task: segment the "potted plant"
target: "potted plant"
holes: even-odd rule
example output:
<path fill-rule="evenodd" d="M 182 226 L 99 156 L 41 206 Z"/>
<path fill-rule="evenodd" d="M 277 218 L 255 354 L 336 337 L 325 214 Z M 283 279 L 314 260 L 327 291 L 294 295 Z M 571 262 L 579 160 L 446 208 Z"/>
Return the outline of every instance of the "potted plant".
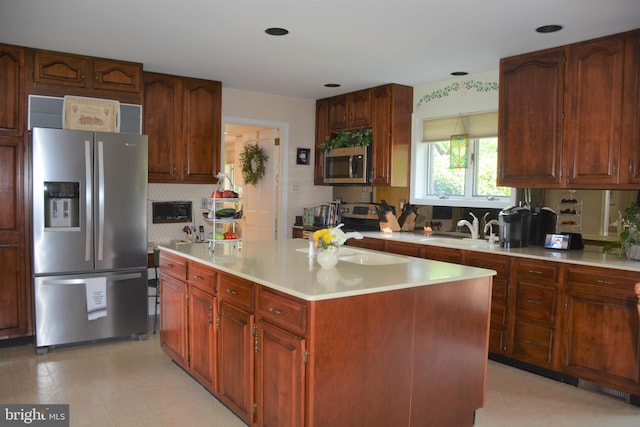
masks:
<path fill-rule="evenodd" d="M 620 220 L 619 229 L 619 236 L 618 241 L 608 244 L 603 247 L 603 252 L 607 252 L 615 248 L 621 248 L 621 255 L 626 254 L 627 258 L 631 259 L 640 260 L 640 206 L 634 204 L 626 208 Z"/>
<path fill-rule="evenodd" d="M 348 131 L 341 131 L 333 138 L 328 137 L 319 147 L 320 151 L 325 152 L 335 148 L 358 146 L 369 146 L 372 142 L 372 130 L 365 128 Z"/>

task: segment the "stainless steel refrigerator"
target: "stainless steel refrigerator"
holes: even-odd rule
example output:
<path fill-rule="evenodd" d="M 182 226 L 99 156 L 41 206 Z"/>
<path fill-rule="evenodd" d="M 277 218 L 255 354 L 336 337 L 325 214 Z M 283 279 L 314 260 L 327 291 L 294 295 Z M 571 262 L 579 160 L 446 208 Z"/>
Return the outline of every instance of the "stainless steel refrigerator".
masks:
<path fill-rule="evenodd" d="M 32 131 L 33 280 L 35 305 L 36 351 L 42 355 L 52 346 L 126 336 L 147 337 L 147 187 L 148 153 L 147 137 L 143 135 L 37 128 Z"/>

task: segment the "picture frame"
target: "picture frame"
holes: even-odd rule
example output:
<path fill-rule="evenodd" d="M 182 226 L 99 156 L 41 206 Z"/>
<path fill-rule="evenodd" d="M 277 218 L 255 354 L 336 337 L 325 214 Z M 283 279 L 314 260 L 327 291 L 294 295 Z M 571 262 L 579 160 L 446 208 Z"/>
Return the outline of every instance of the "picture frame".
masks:
<path fill-rule="evenodd" d="M 296 164 L 301 165 L 309 165 L 310 163 L 310 149 L 306 148 L 297 148 L 296 157 Z"/>

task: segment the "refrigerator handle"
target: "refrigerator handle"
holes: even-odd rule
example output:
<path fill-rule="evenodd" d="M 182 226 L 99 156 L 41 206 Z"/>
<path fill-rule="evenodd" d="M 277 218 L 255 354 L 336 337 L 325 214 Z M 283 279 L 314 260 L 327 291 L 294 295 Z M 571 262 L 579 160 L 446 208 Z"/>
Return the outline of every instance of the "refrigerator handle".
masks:
<path fill-rule="evenodd" d="M 86 175 L 85 180 L 86 184 L 85 193 L 86 204 L 85 205 L 86 218 L 85 225 L 85 261 L 90 261 L 92 254 L 92 235 L 93 223 L 92 194 L 93 188 L 92 167 L 91 140 L 85 140 L 85 173 Z"/>
<path fill-rule="evenodd" d="M 104 199 L 105 195 L 104 190 L 104 152 L 103 148 L 104 142 L 98 139 L 97 144 L 98 153 L 97 158 L 98 186 L 97 190 L 98 198 L 98 210 L 96 222 L 97 222 L 98 237 L 97 248 L 97 260 L 103 260 L 104 244 L 104 215 L 105 203 Z"/>

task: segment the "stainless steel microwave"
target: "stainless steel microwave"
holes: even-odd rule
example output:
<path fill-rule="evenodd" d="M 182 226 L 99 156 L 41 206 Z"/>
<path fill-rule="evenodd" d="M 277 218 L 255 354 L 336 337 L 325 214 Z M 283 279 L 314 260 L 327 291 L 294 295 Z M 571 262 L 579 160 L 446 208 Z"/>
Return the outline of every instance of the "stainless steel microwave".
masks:
<path fill-rule="evenodd" d="M 369 183 L 371 171 L 371 162 L 370 147 L 358 146 L 354 147 L 349 147 L 332 149 L 324 154 L 324 183 L 329 184 L 365 184 Z"/>

